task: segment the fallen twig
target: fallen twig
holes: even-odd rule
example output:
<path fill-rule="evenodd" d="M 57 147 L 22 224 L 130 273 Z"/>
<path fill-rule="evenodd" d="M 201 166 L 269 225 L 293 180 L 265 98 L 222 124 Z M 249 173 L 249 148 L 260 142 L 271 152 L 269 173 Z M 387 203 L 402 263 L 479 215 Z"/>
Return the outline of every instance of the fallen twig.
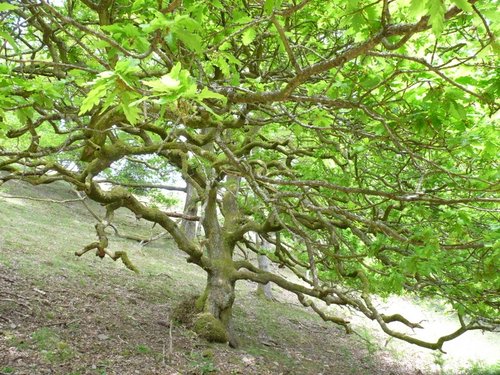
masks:
<path fill-rule="evenodd" d="M 43 295 L 45 295 L 48 293 L 44 291 L 37 288 L 33 288 L 33 290 Z"/>
<path fill-rule="evenodd" d="M 47 324 L 43 325 L 43 327 L 47 327 L 63 325 L 66 326 L 73 323 L 79 322 L 82 319 L 73 319 L 75 320 L 65 321 L 61 321 Z"/>
<path fill-rule="evenodd" d="M 168 358 L 170 364 L 172 360 L 173 350 L 173 345 L 172 330 L 173 322 L 171 319 L 169 329 L 169 351 Z"/>

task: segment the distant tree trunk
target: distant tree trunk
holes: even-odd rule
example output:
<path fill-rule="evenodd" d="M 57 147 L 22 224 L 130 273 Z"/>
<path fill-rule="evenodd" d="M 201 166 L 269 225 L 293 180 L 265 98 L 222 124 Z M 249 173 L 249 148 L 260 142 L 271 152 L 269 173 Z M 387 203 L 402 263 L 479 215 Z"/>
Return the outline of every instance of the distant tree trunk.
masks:
<path fill-rule="evenodd" d="M 186 195 L 184 208 L 183 213 L 189 216 L 198 216 L 198 196 L 196 190 L 191 183 L 187 182 Z M 195 221 L 183 219 L 181 224 L 181 228 L 185 231 L 186 236 L 190 239 L 194 239 L 197 233 L 197 222 Z"/>
<path fill-rule="evenodd" d="M 272 288 L 270 282 L 266 284 L 258 284 L 257 289 L 257 295 L 263 297 L 268 300 L 274 300 L 272 293 Z M 266 255 L 260 254 L 257 259 L 258 259 L 258 264 L 259 268 L 263 271 L 269 272 L 270 268 L 270 260 Z M 272 244 L 264 239 L 259 243 L 256 244 L 261 246 L 265 249 L 271 249 Z"/>

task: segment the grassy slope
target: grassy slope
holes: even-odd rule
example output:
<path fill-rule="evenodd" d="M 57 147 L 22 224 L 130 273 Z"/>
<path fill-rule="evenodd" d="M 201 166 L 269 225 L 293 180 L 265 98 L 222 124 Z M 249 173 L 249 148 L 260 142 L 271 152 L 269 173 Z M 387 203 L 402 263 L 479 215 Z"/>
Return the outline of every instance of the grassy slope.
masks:
<path fill-rule="evenodd" d="M 431 374 L 437 368 L 430 355 L 416 364 L 405 354 L 381 349 L 376 338 L 365 334 L 365 341 L 354 335 L 347 336 L 341 331 L 292 303 L 285 294 L 277 294 L 278 303 L 258 300 L 253 293 L 255 285 L 240 282 L 235 310 L 235 323 L 242 342 L 241 350 L 232 350 L 223 345 L 212 345 L 198 339 L 194 333 L 173 321 L 170 329 L 172 308 L 183 299 L 203 290 L 204 272 L 185 262 L 185 257 L 167 238 L 157 241 L 141 250 L 137 242 L 110 236 L 110 249 L 127 250 L 132 261 L 142 272 L 138 276 L 106 257 L 103 261 L 89 253 L 78 259 L 72 253 L 95 240 L 94 228 L 95 220 L 80 202 L 59 204 L 4 197 L 16 195 L 56 199 L 72 199 L 74 195 L 65 184 L 36 188 L 11 181 L 0 189 L 0 373 L 32 374 L 36 373 L 77 374 L 202 374 L 210 372 L 224 374 L 395 374 Z M 115 221 L 121 232 L 146 236 L 159 231 L 146 222 L 137 220 L 127 211 L 119 210 Z M 103 214 L 102 207 L 92 204 L 94 210 Z"/>

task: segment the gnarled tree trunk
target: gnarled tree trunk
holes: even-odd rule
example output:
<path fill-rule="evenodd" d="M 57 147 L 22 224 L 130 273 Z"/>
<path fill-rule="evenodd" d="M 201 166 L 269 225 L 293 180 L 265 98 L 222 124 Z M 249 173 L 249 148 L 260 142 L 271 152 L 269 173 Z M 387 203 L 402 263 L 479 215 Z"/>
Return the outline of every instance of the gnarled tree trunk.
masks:
<path fill-rule="evenodd" d="M 201 301 L 203 305 L 203 311 L 209 313 L 221 323 L 225 330 L 229 344 L 233 347 L 238 347 L 236 335 L 233 329 L 232 320 L 232 308 L 235 298 L 235 281 L 231 276 L 232 264 L 227 267 L 219 265 L 209 271 L 207 277 L 207 285 Z"/>
<path fill-rule="evenodd" d="M 226 191 L 223 201 L 222 207 L 224 219 L 224 226 L 220 225 L 217 213 L 217 188 L 213 186 L 208 195 L 202 222 L 205 233 L 205 253 L 209 259 L 209 266 L 207 270 L 207 283 L 205 291 L 198 302 L 198 306 L 202 306 L 203 312 L 210 314 L 220 322 L 226 331 L 228 341 L 231 346 L 236 347 L 238 344 L 232 325 L 232 308 L 235 298 L 235 269 L 232 258 L 235 245 L 235 241 L 231 239 L 231 234 L 234 229 L 237 215 L 236 204 L 234 199 L 235 191 Z"/>

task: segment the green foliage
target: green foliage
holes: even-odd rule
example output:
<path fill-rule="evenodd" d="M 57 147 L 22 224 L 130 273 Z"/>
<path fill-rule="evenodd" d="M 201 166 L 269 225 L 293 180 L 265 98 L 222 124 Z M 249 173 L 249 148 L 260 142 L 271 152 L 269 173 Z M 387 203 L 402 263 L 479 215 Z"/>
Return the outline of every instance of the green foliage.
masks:
<path fill-rule="evenodd" d="M 446 8 L 445 7 L 444 0 L 427 0 L 426 6 L 428 10 L 429 18 L 429 23 L 432 27 L 432 29 L 435 35 L 438 36 L 441 34 L 444 28 L 444 16 Z"/>
<path fill-rule="evenodd" d="M 134 74 L 139 70 L 136 60 L 125 59 L 117 62 L 114 71 L 106 71 L 99 74 L 98 78 L 90 83 L 92 88 L 83 101 L 80 108 L 79 115 L 85 114 L 97 106 L 100 106 L 101 113 L 105 111 L 118 100 L 120 107 L 126 118 L 131 124 L 135 124 L 139 118 L 139 109 L 134 104 L 139 95 L 134 91 L 134 87 L 137 83 L 137 79 Z M 101 99 L 105 99 L 102 103 L 101 104 Z"/>
<path fill-rule="evenodd" d="M 277 8 L 281 6 L 282 0 L 265 0 L 264 7 L 264 11 L 267 13 L 265 14 L 270 14 Z"/>
<path fill-rule="evenodd" d="M 16 5 L 5 3 L 0 3 L 0 12 L 8 11 L 10 10 L 14 10 L 18 8 Z"/>
<path fill-rule="evenodd" d="M 499 373 L 500 371 L 500 364 L 492 365 L 487 365 L 483 363 L 480 361 L 474 361 L 476 362 L 472 362 L 470 366 L 461 369 L 461 372 L 466 375 L 494 375 Z"/>
<path fill-rule="evenodd" d="M 466 0 L 451 0 L 452 3 L 462 10 L 468 12 L 473 12 L 473 9 L 471 4 Z"/>
<path fill-rule="evenodd" d="M 256 32 L 254 28 L 248 28 L 242 35 L 242 41 L 243 45 L 247 46 L 249 45 L 253 42 L 256 37 Z"/>
<path fill-rule="evenodd" d="M 154 191 L 149 191 L 148 196 L 151 197 L 154 202 L 168 207 L 177 205 L 180 201 L 176 198 L 165 196 L 162 192 L 157 190 L 152 190 Z"/>
<path fill-rule="evenodd" d="M 206 99 L 216 99 L 225 102 L 226 98 L 222 95 L 211 91 L 205 87 L 201 91 L 197 91 L 197 86 L 194 80 L 190 75 L 189 71 L 182 68 L 180 63 L 177 63 L 172 69 L 169 74 L 163 76 L 159 79 L 142 82 L 153 90 L 153 95 L 136 101 L 133 105 L 137 105 L 139 103 L 152 98 L 160 98 L 155 102 L 165 107 L 162 108 L 178 108 L 177 103 L 178 99 L 191 99 L 197 102 L 209 111 L 216 115 L 203 101 Z M 170 106 L 173 102 L 174 107 Z"/>

